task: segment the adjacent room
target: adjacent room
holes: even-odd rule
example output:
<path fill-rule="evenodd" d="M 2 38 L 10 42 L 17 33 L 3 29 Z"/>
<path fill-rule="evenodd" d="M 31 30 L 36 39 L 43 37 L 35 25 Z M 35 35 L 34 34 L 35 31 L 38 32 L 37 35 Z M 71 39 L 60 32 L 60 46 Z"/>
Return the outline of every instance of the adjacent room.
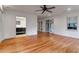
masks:
<path fill-rule="evenodd" d="M 26 34 L 26 17 L 16 17 L 16 34 L 17 36 L 21 35 L 21 36 Z"/>
<path fill-rule="evenodd" d="M 79 5 L 1 5 L 0 8 L 0 53 L 79 53 L 79 45 L 78 47 L 79 43 Z"/>

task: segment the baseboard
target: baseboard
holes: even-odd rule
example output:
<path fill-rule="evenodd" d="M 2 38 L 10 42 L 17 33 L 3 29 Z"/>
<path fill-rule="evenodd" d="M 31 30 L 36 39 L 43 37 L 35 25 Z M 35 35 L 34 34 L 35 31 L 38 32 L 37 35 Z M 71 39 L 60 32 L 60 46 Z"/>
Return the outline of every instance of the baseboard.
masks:
<path fill-rule="evenodd" d="M 38 34 L 34 35 L 25 35 L 31 37 L 36 37 L 37 35 Z"/>
<path fill-rule="evenodd" d="M 56 32 L 50 32 L 50 34 L 53 34 L 62 36 L 71 38 L 78 39 L 79 39 L 79 37 L 72 36 L 64 34 L 54 33 Z M 46 32 L 41 32 L 44 33 L 48 33 Z"/>
<path fill-rule="evenodd" d="M 78 37 L 75 37 L 62 34 L 55 33 L 51 33 L 53 34 L 66 37 L 75 39 L 79 39 Z"/>

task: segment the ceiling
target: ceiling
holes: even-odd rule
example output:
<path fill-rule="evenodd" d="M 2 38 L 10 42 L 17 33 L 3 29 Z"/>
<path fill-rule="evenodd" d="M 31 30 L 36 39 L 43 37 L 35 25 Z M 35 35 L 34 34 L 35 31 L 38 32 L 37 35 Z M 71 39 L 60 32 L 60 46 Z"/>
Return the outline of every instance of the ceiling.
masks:
<path fill-rule="evenodd" d="M 54 12 L 52 13 L 50 13 L 46 12 L 45 14 L 41 14 L 41 11 L 37 12 L 34 11 L 36 10 L 40 10 L 40 8 L 41 10 L 40 5 L 8 5 L 6 6 L 5 4 L 4 8 L 5 6 L 5 9 L 9 10 L 18 11 L 22 12 L 31 13 L 38 15 L 39 17 L 40 18 L 53 15 L 58 15 L 63 13 L 67 13 L 77 11 L 79 11 L 79 5 L 47 5 L 47 7 L 50 7 L 55 6 L 57 8 L 50 10 Z M 71 11 L 67 11 L 67 8 L 71 8 Z"/>

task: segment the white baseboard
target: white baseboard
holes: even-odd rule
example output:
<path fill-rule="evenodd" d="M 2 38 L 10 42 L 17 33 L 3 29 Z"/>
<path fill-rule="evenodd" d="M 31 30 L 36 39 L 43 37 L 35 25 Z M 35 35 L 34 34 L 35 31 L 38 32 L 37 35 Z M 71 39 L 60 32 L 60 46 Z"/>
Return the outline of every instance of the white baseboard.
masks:
<path fill-rule="evenodd" d="M 79 37 L 68 35 L 65 34 L 53 33 L 54 34 L 63 36 L 73 38 L 79 39 Z"/>

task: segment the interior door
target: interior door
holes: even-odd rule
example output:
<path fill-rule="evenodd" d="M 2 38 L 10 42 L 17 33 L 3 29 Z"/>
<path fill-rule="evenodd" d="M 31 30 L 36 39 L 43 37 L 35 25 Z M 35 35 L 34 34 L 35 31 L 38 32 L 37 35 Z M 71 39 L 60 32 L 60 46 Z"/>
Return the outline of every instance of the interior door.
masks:
<path fill-rule="evenodd" d="M 52 22 L 51 24 L 52 20 L 46 20 L 46 32 L 51 32 L 52 30 L 52 26 L 51 28 Z"/>
<path fill-rule="evenodd" d="M 43 23 L 44 22 L 40 21 L 38 23 L 38 28 L 39 32 L 42 32 L 43 29 L 42 28 Z"/>

